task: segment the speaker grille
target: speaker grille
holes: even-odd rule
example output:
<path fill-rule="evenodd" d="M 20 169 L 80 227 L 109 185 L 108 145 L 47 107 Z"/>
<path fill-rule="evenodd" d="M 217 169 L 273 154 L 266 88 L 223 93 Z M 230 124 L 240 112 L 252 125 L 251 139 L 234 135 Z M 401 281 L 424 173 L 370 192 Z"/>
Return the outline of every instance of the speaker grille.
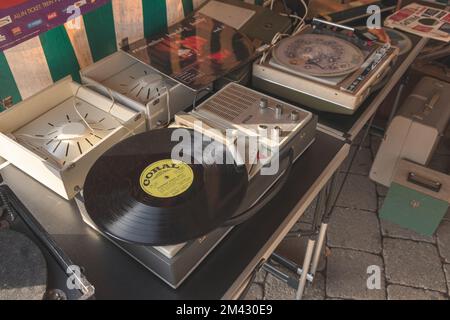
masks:
<path fill-rule="evenodd" d="M 240 87 L 233 86 L 229 86 L 226 90 L 221 91 L 220 93 L 213 97 L 203 105 L 203 109 L 215 114 L 217 116 L 229 121 L 233 121 L 240 116 L 244 112 L 252 105 L 258 102 L 258 97 L 255 93 L 242 90 Z"/>

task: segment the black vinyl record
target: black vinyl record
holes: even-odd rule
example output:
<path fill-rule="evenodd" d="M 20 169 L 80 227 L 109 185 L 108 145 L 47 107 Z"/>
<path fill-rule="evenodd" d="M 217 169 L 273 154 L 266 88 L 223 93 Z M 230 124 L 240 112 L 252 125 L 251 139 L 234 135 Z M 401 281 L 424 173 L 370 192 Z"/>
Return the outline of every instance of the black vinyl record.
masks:
<path fill-rule="evenodd" d="M 95 224 L 101 231 L 114 238 L 134 244 L 158 246 L 178 244 L 198 238 L 221 226 L 228 219 L 234 215 L 246 193 L 248 182 L 248 176 L 245 166 L 238 166 L 234 161 L 230 164 L 225 160 L 234 158 L 223 145 L 215 143 L 215 147 L 211 149 L 211 142 L 204 142 L 200 134 L 188 129 L 160 129 L 140 134 L 124 140 L 110 149 L 99 158 L 89 172 L 84 185 L 84 194 L 86 210 Z M 175 132 L 183 139 L 172 139 L 175 130 L 183 130 L 184 134 L 179 135 L 180 131 Z M 175 148 L 177 156 L 173 157 L 172 152 Z M 214 155 L 213 159 L 207 155 Z"/>

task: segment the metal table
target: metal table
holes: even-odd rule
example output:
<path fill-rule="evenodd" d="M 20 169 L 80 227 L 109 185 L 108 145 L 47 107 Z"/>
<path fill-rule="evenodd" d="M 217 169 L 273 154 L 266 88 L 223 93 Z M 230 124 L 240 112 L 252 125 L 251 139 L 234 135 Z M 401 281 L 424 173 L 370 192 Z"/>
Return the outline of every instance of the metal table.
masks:
<path fill-rule="evenodd" d="M 350 116 L 309 110 L 319 115 L 319 129 L 351 145 L 357 144 L 356 149 L 349 154 L 351 167 L 368 135 L 377 111 L 385 99 L 399 82 L 401 83 L 396 96 L 393 112 L 396 110 L 405 85 L 404 77 L 409 67 L 427 43 L 428 39 L 408 34 L 413 44 L 412 48 L 408 53 L 398 57 L 381 88 L 370 95 L 354 114 Z M 313 225 L 310 230 L 300 230 L 299 236 L 309 236 L 308 243 L 303 265 L 299 266 L 285 258 L 275 255 L 277 262 L 297 273 L 300 277 L 297 293 L 297 299 L 301 299 L 308 279 L 312 282 L 316 272 L 320 257 L 320 253 L 324 243 L 330 219 L 335 206 L 349 175 L 348 171 L 338 185 L 334 174 L 328 187 L 320 192 Z M 285 275 L 270 265 L 265 269 L 281 280 L 288 281 Z M 356 143 L 355 139 L 365 126 L 367 126 L 362 138 Z M 309 109 L 303 106 L 299 107 Z"/>
<path fill-rule="evenodd" d="M 172 289 L 109 241 L 84 224 L 74 202 L 63 199 L 11 165 L 5 167 L 0 172 L 5 181 L 57 243 L 68 255 L 74 263 L 84 268 L 88 280 L 95 286 L 97 299 L 228 299 L 238 297 L 253 271 L 268 258 L 347 157 L 349 150 L 349 145 L 342 141 L 323 132 L 318 132 L 316 141 L 295 164 L 288 182 L 281 192 L 251 220 L 235 228 L 231 232 L 192 274 L 181 287 L 176 290 Z"/>

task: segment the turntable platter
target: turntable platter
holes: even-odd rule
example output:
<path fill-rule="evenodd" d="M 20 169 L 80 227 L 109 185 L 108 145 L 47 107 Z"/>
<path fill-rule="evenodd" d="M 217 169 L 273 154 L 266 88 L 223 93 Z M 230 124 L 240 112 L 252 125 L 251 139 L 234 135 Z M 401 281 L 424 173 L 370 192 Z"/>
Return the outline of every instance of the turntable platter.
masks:
<path fill-rule="evenodd" d="M 314 34 L 300 34 L 300 35 L 288 38 L 282 41 L 274 50 L 273 57 L 277 63 L 296 72 L 304 73 L 312 76 L 325 77 L 335 77 L 345 75 L 358 69 L 364 63 L 364 55 L 358 48 L 349 42 L 339 38 L 326 35 Z"/>

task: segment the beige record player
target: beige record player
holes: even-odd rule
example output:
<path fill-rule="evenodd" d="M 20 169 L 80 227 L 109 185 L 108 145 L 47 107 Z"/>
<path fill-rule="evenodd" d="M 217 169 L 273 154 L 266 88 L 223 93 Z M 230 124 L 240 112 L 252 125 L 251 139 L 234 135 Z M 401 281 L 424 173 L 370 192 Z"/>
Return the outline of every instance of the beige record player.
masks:
<path fill-rule="evenodd" d="M 232 149 L 236 142 L 234 134 L 229 141 L 223 134 L 227 130 L 235 131 L 237 135 L 241 134 L 248 136 L 253 134 L 260 135 L 263 147 L 278 147 L 280 152 L 292 150 L 292 161 L 297 160 L 309 147 L 315 140 L 317 124 L 317 118 L 312 113 L 235 83 L 231 83 L 204 101 L 192 111 L 188 113 L 181 112 L 176 115 L 172 127 L 190 128 L 228 146 Z M 232 230 L 231 224 L 217 229 L 199 239 L 175 245 L 158 247 L 143 246 L 117 241 L 108 237 L 113 242 L 169 285 L 174 288 L 179 287 L 196 268 Z M 271 192 L 284 176 L 290 159 L 280 159 L 280 166 L 277 173 L 264 175 L 262 169 L 263 159 L 255 163 L 249 163 L 249 154 L 241 154 L 233 152 L 237 159 L 246 159 L 249 176 L 249 185 L 245 199 L 237 212 L 244 212 L 257 205 L 264 196 Z M 101 232 L 89 216 L 84 204 L 84 196 L 82 191 L 75 199 L 85 222 L 93 228 Z"/>
<path fill-rule="evenodd" d="M 398 48 L 362 37 L 359 31 L 351 28 L 314 19 L 313 24 L 308 26 L 297 34 L 282 40 L 274 47 L 266 57 L 254 63 L 253 70 L 253 86 L 261 90 L 317 110 L 345 114 L 353 114 L 386 74 L 398 53 Z"/>
<path fill-rule="evenodd" d="M 66 199 L 72 199 L 82 188 L 88 171 L 97 158 L 114 144 L 131 135 L 145 130 L 145 120 L 143 114 L 127 108 L 111 99 L 102 96 L 93 91 L 74 82 L 68 77 L 51 86 L 0 114 L 0 156 L 9 161 L 14 165 Z"/>

